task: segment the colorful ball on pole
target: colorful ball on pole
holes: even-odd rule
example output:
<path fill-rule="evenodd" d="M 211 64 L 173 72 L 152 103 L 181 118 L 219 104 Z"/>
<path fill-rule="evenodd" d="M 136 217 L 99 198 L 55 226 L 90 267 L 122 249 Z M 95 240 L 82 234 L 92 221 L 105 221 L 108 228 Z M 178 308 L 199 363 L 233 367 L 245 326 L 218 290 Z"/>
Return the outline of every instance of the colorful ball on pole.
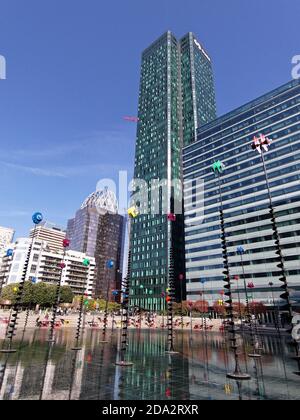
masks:
<path fill-rule="evenodd" d="M 221 161 L 217 161 L 213 163 L 212 169 L 215 174 L 217 173 L 221 174 L 225 170 L 225 166 Z"/>
<path fill-rule="evenodd" d="M 88 259 L 84 259 L 83 264 L 86 268 L 87 267 L 90 265 L 90 260 Z"/>
<path fill-rule="evenodd" d="M 13 250 L 12 249 L 8 249 L 6 252 L 6 256 L 9 257 L 13 256 Z"/>
<path fill-rule="evenodd" d="M 167 219 L 168 217 L 168 221 L 175 222 L 176 222 L 176 215 L 172 213 L 170 213 L 169 215 L 168 213 Z"/>
<path fill-rule="evenodd" d="M 68 248 L 70 245 L 70 240 L 68 239 L 64 239 L 63 242 L 63 246 L 64 248 Z"/>
<path fill-rule="evenodd" d="M 133 207 L 129 208 L 127 212 L 129 217 L 134 219 L 138 217 L 139 213 L 137 207 Z"/>
<path fill-rule="evenodd" d="M 106 266 L 107 264 L 107 268 L 111 269 L 114 268 L 114 261 L 113 260 L 109 260 L 108 262 L 107 260 Z"/>
<path fill-rule="evenodd" d="M 43 221 L 43 215 L 39 212 L 37 212 L 33 214 L 32 219 L 33 223 L 36 225 L 37 225 Z"/>
<path fill-rule="evenodd" d="M 62 262 L 62 263 L 59 264 L 59 268 L 64 269 L 66 266 L 66 264 Z"/>
<path fill-rule="evenodd" d="M 19 287 L 14 287 L 13 290 L 13 292 L 17 293 L 19 289 L 17 288 Z"/>
<path fill-rule="evenodd" d="M 237 247 L 237 253 L 238 255 L 242 255 L 245 254 L 245 250 L 242 246 L 238 246 L 240 247 Z"/>

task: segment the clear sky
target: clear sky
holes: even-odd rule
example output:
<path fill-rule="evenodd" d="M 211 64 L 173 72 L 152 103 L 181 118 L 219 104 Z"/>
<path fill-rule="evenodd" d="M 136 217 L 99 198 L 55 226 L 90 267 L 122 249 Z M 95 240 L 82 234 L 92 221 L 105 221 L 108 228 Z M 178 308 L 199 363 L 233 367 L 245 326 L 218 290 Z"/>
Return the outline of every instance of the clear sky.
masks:
<path fill-rule="evenodd" d="M 17 236 L 27 235 L 31 224 L 31 214 L 37 210 L 42 212 L 47 220 L 65 225 L 87 195 L 95 189 L 97 181 L 102 178 L 116 178 L 119 170 L 132 170 L 134 160 L 135 124 L 122 121 L 123 116 L 137 114 L 140 58 L 142 50 L 169 28 L 179 37 L 190 31 L 194 32 L 212 57 L 214 66 L 218 111 L 220 115 L 290 80 L 293 56 L 300 54 L 299 31 L 300 0 L 127 0 L 0 0 L 0 55 L 5 56 L 7 63 L 7 79 L 0 82 L 0 225 L 16 228 Z"/>

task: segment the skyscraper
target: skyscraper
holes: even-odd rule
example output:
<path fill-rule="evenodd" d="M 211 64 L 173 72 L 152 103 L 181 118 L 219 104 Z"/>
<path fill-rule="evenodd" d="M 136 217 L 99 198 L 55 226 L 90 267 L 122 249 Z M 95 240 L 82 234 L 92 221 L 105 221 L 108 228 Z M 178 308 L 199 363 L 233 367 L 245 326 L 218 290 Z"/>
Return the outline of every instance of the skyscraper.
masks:
<path fill-rule="evenodd" d="M 141 77 L 139 99 L 138 122 L 134 176 L 135 180 L 132 199 L 139 208 L 140 215 L 132 223 L 130 248 L 131 252 L 131 304 L 153 310 L 159 310 L 165 307 L 164 293 L 169 282 L 169 264 L 174 262 L 174 279 L 178 299 L 185 295 L 184 282 L 178 279 L 184 271 L 184 241 L 182 213 L 182 146 L 191 144 L 196 138 L 197 128 L 215 118 L 216 113 L 212 66 L 210 58 L 191 32 L 179 41 L 168 31 L 142 53 Z M 176 221 L 168 221 L 168 215 L 177 214 Z"/>
<path fill-rule="evenodd" d="M 84 202 L 81 207 L 76 213 L 75 218 L 68 220 L 67 236 L 70 241 L 70 249 L 85 253 L 90 256 L 95 258 L 96 264 L 95 277 L 95 281 L 93 293 L 95 297 L 106 297 L 107 291 L 111 300 L 112 298 L 112 290 L 121 288 L 121 283 L 123 260 L 123 251 L 125 235 L 125 224 L 124 217 L 118 214 L 118 207 L 115 195 L 106 189 L 92 193 Z M 114 261 L 114 268 L 108 268 L 108 261 Z"/>
<path fill-rule="evenodd" d="M 243 276 L 240 257 L 237 253 L 237 247 L 242 246 L 246 252 L 243 258 L 246 282 L 254 283 L 253 298 L 269 305 L 273 305 L 270 281 L 273 285 L 276 298 L 282 293 L 277 251 L 270 218 L 268 193 L 260 155 L 251 149 L 253 138 L 262 133 L 274 141 L 265 155 L 266 164 L 275 211 L 288 282 L 291 290 L 300 291 L 300 144 L 300 80 L 294 80 L 223 116 L 199 129 L 197 141 L 184 149 L 184 158 L 186 241 L 187 291 L 189 300 L 198 300 L 203 287 L 199 279 L 206 282 L 206 292 L 210 303 L 218 300 L 224 285 L 223 260 L 220 236 L 219 194 L 212 168 L 213 163 L 219 159 L 227 167 L 221 177 L 221 185 L 230 269 L 231 276 Z M 198 179 L 204 180 L 204 201 L 196 196 L 192 184 Z M 242 281 L 239 286 L 244 297 Z"/>

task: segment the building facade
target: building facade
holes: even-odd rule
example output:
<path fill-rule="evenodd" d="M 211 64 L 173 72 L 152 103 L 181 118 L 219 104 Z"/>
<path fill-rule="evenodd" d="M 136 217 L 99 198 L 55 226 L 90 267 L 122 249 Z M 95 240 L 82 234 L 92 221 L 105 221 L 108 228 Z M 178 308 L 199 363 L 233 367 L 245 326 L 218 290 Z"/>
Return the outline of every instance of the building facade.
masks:
<path fill-rule="evenodd" d="M 12 246 L 13 256 L 4 256 L 0 272 L 0 283 L 3 286 L 20 282 L 25 273 L 25 281 L 30 281 L 36 283 L 42 282 L 55 284 L 60 280 L 61 270 L 59 264 L 64 260 L 65 267 L 62 271 L 62 285 L 69 285 L 75 295 L 80 295 L 87 293 L 91 298 L 93 290 L 95 277 L 95 258 L 86 256 L 86 254 L 70 250 L 65 252 L 65 257 L 63 253 L 52 252 L 46 241 L 34 240 L 31 252 L 29 253 L 32 239 L 26 238 L 19 238 Z M 83 262 L 85 258 L 89 258 L 90 262 L 89 267 L 84 266 Z"/>
<path fill-rule="evenodd" d="M 182 147 L 195 141 L 197 128 L 216 117 L 215 99 L 211 59 L 191 32 L 179 41 L 175 37 L 171 32 L 167 32 L 142 53 L 142 57 L 138 117 L 133 194 L 132 201 L 139 209 L 139 216 L 132 222 L 130 246 L 131 255 L 130 296 L 132 305 L 151 310 L 160 310 L 165 308 L 165 300 L 162 296 L 168 286 L 169 280 L 169 272 L 168 267 L 172 258 L 174 264 L 177 299 L 180 299 L 181 292 L 178 277 L 185 271 L 184 262 L 184 253 L 182 203 Z M 176 212 L 177 217 L 175 222 L 170 222 L 167 216 Z"/>
<path fill-rule="evenodd" d="M 36 226 L 35 228 L 30 231 L 30 238 L 34 237 L 36 239 L 42 241 L 46 241 L 49 247 L 52 252 L 62 253 L 63 249 L 63 241 L 66 237 L 66 233 L 63 229 L 56 225 L 48 222 L 42 222 L 41 224 Z"/>
<path fill-rule="evenodd" d="M 185 237 L 188 299 L 198 300 L 201 292 L 205 289 L 207 299 L 212 303 L 220 298 L 220 293 L 223 289 L 223 264 L 220 234 L 218 182 L 212 168 L 213 163 L 219 160 L 225 164 L 225 170 L 221 177 L 221 187 L 224 209 L 225 224 L 229 253 L 229 266 L 232 279 L 237 276 L 242 280 L 238 283 L 233 279 L 234 293 L 239 288 L 243 298 L 242 270 L 240 257 L 237 253 L 237 247 L 242 246 L 247 253 L 243 256 L 246 282 L 254 284 L 253 298 L 272 305 L 272 296 L 269 283 L 274 283 L 275 294 L 279 294 L 281 284 L 278 280 L 280 275 L 269 211 L 269 204 L 265 179 L 260 155 L 250 147 L 254 137 L 263 134 L 274 140 L 265 156 L 266 163 L 285 262 L 288 282 L 292 292 L 300 289 L 300 80 L 295 80 L 225 115 L 199 129 L 197 142 L 185 148 L 183 160 L 185 187 Z M 197 183 L 204 181 L 204 195 L 196 194 Z"/>
<path fill-rule="evenodd" d="M 123 259 L 123 252 L 125 236 L 125 221 L 124 217 L 118 214 L 117 200 L 114 194 L 106 189 L 102 191 L 97 191 L 90 195 L 84 202 L 81 207 L 76 213 L 75 218 L 69 220 L 67 230 L 67 236 L 71 243 L 70 248 L 79 252 L 83 252 L 94 257 L 96 262 L 95 282 L 93 289 L 93 296 L 106 298 L 108 292 L 109 300 L 114 300 L 112 294 L 112 290 L 119 290 L 121 286 Z M 113 261 L 114 265 L 111 269 L 108 265 L 108 261 Z"/>
<path fill-rule="evenodd" d="M 0 226 L 0 253 L 3 251 L 5 251 L 9 245 L 13 242 L 13 239 L 15 231 L 13 229 Z"/>

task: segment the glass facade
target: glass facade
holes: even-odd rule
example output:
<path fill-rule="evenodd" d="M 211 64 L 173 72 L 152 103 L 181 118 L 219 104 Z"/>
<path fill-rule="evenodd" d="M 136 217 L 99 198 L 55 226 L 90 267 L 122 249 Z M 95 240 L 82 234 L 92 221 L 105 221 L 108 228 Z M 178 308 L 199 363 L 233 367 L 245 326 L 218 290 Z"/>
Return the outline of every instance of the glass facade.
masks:
<path fill-rule="evenodd" d="M 70 249 L 87 254 L 88 256 L 95 257 L 96 266 L 95 273 L 95 282 L 92 296 L 105 298 L 109 289 L 109 299 L 113 301 L 112 291 L 120 289 L 121 284 L 123 261 L 123 253 L 125 233 L 125 220 L 123 216 L 110 212 L 117 209 L 112 206 L 108 207 L 98 207 L 103 204 L 98 199 L 102 195 L 95 191 L 83 204 L 81 208 L 76 213 L 75 218 L 69 220 L 67 230 L 67 236 L 70 241 Z M 111 260 L 115 263 L 113 269 L 107 268 L 107 262 Z M 109 206 L 110 204 L 104 200 L 103 206 Z"/>
<path fill-rule="evenodd" d="M 220 300 L 220 292 L 223 288 L 223 263 L 220 236 L 218 181 L 211 169 L 214 162 L 220 160 L 227 167 L 221 178 L 221 187 L 223 199 L 231 276 L 242 276 L 240 258 L 236 252 L 238 246 L 243 246 L 246 251 L 244 258 L 245 274 L 247 283 L 253 282 L 255 286 L 253 293 L 255 298 L 270 304 L 270 280 L 274 283 L 275 291 L 279 293 L 279 271 L 268 206 L 269 204 L 265 180 L 260 155 L 252 150 L 251 146 L 254 135 L 265 134 L 274 141 L 265 155 L 266 163 L 285 261 L 289 284 L 294 290 L 300 289 L 300 94 L 300 82 L 295 80 L 234 111 L 199 129 L 197 142 L 185 148 L 183 155 L 183 166 L 185 190 L 185 237 L 187 280 L 187 293 L 189 299 L 198 300 L 202 287 L 200 280 L 206 280 L 205 288 L 211 301 Z M 196 195 L 195 186 L 199 180 L 204 180 L 204 199 Z"/>
<path fill-rule="evenodd" d="M 173 212 L 182 213 L 182 197 L 180 185 L 173 180 L 182 180 L 182 143 L 189 144 L 194 141 L 197 127 L 215 118 L 215 102 L 210 59 L 193 35 L 189 34 L 179 42 L 171 32 L 167 32 L 143 52 L 142 58 L 138 116 L 139 118 L 137 134 L 134 178 L 145 182 L 146 187 L 142 196 L 140 187 L 135 186 L 132 200 L 139 206 L 140 216 L 132 221 L 130 249 L 131 247 L 131 304 L 149 310 L 160 310 L 165 308 L 165 299 L 161 296 L 168 286 L 168 267 L 170 259 L 170 249 L 173 248 L 177 299 L 182 294 L 178 280 L 179 274 L 184 272 L 184 248 L 183 219 L 181 213 L 177 217 L 176 222 L 171 224 L 167 219 L 167 214 Z M 166 188 L 169 197 L 165 200 L 162 192 Z"/>

